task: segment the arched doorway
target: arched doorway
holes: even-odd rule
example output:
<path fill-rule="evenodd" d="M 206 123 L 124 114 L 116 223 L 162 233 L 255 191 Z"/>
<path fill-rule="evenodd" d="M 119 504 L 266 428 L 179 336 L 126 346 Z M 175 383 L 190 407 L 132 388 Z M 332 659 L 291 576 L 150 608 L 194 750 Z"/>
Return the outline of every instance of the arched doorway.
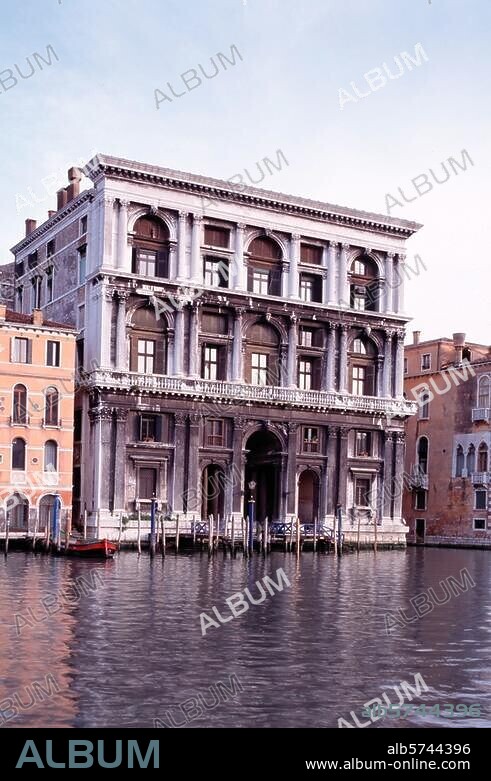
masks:
<path fill-rule="evenodd" d="M 281 478 L 281 443 L 275 434 L 267 430 L 254 432 L 248 439 L 246 445 L 245 501 L 244 516 L 248 514 L 248 503 L 251 493 L 255 499 L 255 515 L 258 522 L 262 523 L 267 516 L 270 521 L 278 520 L 280 512 Z M 255 483 L 254 489 L 248 488 L 251 482 Z"/>
<path fill-rule="evenodd" d="M 218 516 L 223 524 L 223 520 L 225 501 L 225 485 L 226 477 L 222 468 L 216 464 L 209 464 L 203 469 L 202 476 L 202 491 L 201 495 L 202 519 L 205 521 L 212 515 L 216 524 Z"/>
<path fill-rule="evenodd" d="M 54 502 L 55 500 L 55 495 L 50 494 L 42 497 L 39 504 L 39 517 L 38 530 L 41 531 L 45 530 L 47 525 L 51 529 Z"/>
<path fill-rule="evenodd" d="M 316 518 L 318 519 L 319 503 L 319 479 L 317 473 L 310 469 L 306 469 L 300 475 L 298 482 L 298 516 L 301 523 L 313 523 Z"/>
<path fill-rule="evenodd" d="M 8 498 L 6 504 L 7 518 L 9 522 L 9 527 L 11 531 L 28 531 L 29 504 L 27 498 L 18 493 L 15 493 Z"/>

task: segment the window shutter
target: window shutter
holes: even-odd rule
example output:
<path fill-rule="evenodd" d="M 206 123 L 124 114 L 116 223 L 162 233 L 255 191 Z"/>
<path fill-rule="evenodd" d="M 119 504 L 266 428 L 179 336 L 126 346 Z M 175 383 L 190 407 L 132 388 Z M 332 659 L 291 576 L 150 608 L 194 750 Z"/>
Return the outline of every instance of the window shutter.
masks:
<path fill-rule="evenodd" d="M 156 266 L 156 277 L 163 278 L 168 278 L 168 250 L 167 249 L 163 250 L 159 250 L 157 253 Z"/>
<path fill-rule="evenodd" d="M 222 346 L 218 348 L 217 353 L 218 362 L 217 369 L 217 375 L 219 380 L 226 380 L 226 348 Z"/>
<path fill-rule="evenodd" d="M 27 343 L 27 363 L 31 364 L 32 362 L 32 340 L 28 338 Z"/>
<path fill-rule="evenodd" d="M 133 246 L 132 251 L 132 273 L 137 273 L 137 248 Z"/>
<path fill-rule="evenodd" d="M 374 385 L 375 373 L 373 364 L 369 364 L 364 367 L 365 369 L 365 377 L 366 377 L 364 385 L 364 395 L 375 395 L 375 390 Z"/>
<path fill-rule="evenodd" d="M 155 441 L 157 442 L 161 442 L 163 441 L 162 434 L 162 416 L 160 415 L 156 415 L 155 422 Z"/>
<path fill-rule="evenodd" d="M 249 264 L 248 269 L 248 280 L 247 287 L 249 292 L 253 292 L 253 277 L 254 269 Z"/>
<path fill-rule="evenodd" d="M 321 386 L 321 360 L 314 360 L 312 368 L 312 390 L 319 390 Z"/>
<path fill-rule="evenodd" d="M 15 361 L 15 346 L 16 342 L 15 341 L 15 337 L 12 337 L 11 339 L 11 343 L 10 348 L 11 346 L 10 353 L 10 361 L 13 362 Z"/>
<path fill-rule="evenodd" d="M 162 337 L 155 341 L 155 351 L 154 372 L 158 374 L 165 374 L 165 343 Z"/>
<path fill-rule="evenodd" d="M 270 295 L 281 295 L 281 271 L 277 268 L 273 268 L 269 273 L 269 291 Z"/>
<path fill-rule="evenodd" d="M 138 370 L 138 361 L 137 357 L 138 347 L 138 339 L 136 335 L 131 339 L 130 348 L 130 371 L 135 372 Z"/>
<path fill-rule="evenodd" d="M 135 429 L 135 441 L 140 441 L 141 439 L 141 415 L 137 413 L 134 417 Z"/>
<path fill-rule="evenodd" d="M 313 277 L 313 300 L 318 303 L 322 303 L 322 276 L 317 275 Z"/>

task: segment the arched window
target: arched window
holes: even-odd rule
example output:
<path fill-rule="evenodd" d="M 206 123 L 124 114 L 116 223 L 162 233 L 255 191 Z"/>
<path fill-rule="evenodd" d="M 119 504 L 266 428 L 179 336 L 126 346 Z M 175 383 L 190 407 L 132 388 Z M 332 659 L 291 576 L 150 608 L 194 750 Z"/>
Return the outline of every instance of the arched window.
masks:
<path fill-rule="evenodd" d="M 424 475 L 428 474 L 428 458 L 429 442 L 427 436 L 421 436 L 418 441 L 417 450 L 417 464 L 419 473 Z"/>
<path fill-rule="evenodd" d="M 57 442 L 53 440 L 47 440 L 44 446 L 44 471 L 57 471 L 58 466 L 57 463 L 58 449 Z"/>
<path fill-rule="evenodd" d="M 350 289 L 350 307 L 357 310 L 379 311 L 379 284 L 377 264 L 369 258 L 362 257 L 354 260 L 349 273 Z"/>
<path fill-rule="evenodd" d="M 358 337 L 353 340 L 349 355 L 351 394 L 359 396 L 365 395 L 370 396 L 375 395 L 376 363 L 377 357 L 377 351 L 373 342 L 368 339 Z"/>
<path fill-rule="evenodd" d="M 477 472 L 488 472 L 488 448 L 485 443 L 481 443 L 478 449 L 478 461 Z"/>
<path fill-rule="evenodd" d="M 139 218 L 134 225 L 132 264 L 133 273 L 146 277 L 168 278 L 169 274 L 169 236 L 167 227 L 163 221 L 156 216 L 146 215 Z"/>
<path fill-rule="evenodd" d="M 45 394 L 45 412 L 44 425 L 49 426 L 59 426 L 59 393 L 55 387 L 47 387 Z"/>
<path fill-rule="evenodd" d="M 254 385 L 279 385 L 280 381 L 279 350 L 279 335 L 275 328 L 266 322 L 257 322 L 248 328 L 246 343 L 246 381 Z"/>
<path fill-rule="evenodd" d="M 259 295 L 281 295 L 281 287 L 282 269 L 281 260 L 282 256 L 281 249 L 275 241 L 267 237 L 258 237 L 251 242 L 248 252 L 249 256 L 248 265 L 248 290 Z"/>
<path fill-rule="evenodd" d="M 488 376 L 484 376 L 479 379 L 478 398 L 478 408 L 487 408 L 491 407 L 491 380 Z"/>
<path fill-rule="evenodd" d="M 27 388 L 22 384 L 18 384 L 14 387 L 13 396 L 12 423 L 16 424 L 27 424 Z"/>
<path fill-rule="evenodd" d="M 468 449 L 466 461 L 466 465 L 467 475 L 470 476 L 475 470 L 475 448 L 473 444 L 471 444 Z"/>
<path fill-rule="evenodd" d="M 463 472 L 464 468 L 464 453 L 462 445 L 459 444 L 457 447 L 456 456 L 456 477 L 462 477 Z"/>
<path fill-rule="evenodd" d="M 25 471 L 26 461 L 26 444 L 23 438 L 17 437 L 12 442 L 12 469 Z"/>
<path fill-rule="evenodd" d="M 132 319 L 130 363 L 130 371 L 146 374 L 165 374 L 167 360 L 167 327 L 162 317 L 157 318 L 154 309 L 149 307 L 139 307 L 133 314 Z"/>
<path fill-rule="evenodd" d="M 419 419 L 429 419 L 430 403 L 430 396 L 428 390 L 423 390 L 419 396 L 418 402 L 419 406 Z"/>

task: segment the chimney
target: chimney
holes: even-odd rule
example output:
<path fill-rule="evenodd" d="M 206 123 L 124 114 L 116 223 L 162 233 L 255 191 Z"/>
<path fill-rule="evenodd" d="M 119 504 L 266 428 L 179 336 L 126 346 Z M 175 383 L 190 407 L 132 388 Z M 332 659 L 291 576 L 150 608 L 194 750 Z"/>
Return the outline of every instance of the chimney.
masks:
<path fill-rule="evenodd" d="M 461 332 L 453 333 L 453 343 L 455 350 L 455 361 L 457 364 L 461 364 L 463 355 L 463 349 L 465 345 L 465 338 L 466 334 Z"/>
<path fill-rule="evenodd" d="M 33 219 L 26 219 L 25 222 L 25 236 L 29 235 L 36 229 L 37 225 L 37 221 Z"/>
<path fill-rule="evenodd" d="M 68 171 L 68 176 L 69 184 L 67 188 L 67 202 L 69 202 L 78 196 L 80 191 L 80 183 L 82 176 L 80 170 L 76 167 L 71 167 Z"/>
<path fill-rule="evenodd" d="M 4 322 L 6 318 L 6 314 L 7 308 L 6 304 L 0 304 L 0 322 Z"/>
<path fill-rule="evenodd" d="M 57 191 L 57 210 L 61 209 L 66 205 L 67 201 L 67 193 L 65 189 L 61 187 L 61 189 Z"/>
<path fill-rule="evenodd" d="M 43 313 L 41 309 L 33 309 L 32 312 L 32 321 L 33 325 L 38 326 L 42 326 L 43 324 Z"/>
<path fill-rule="evenodd" d="M 50 219 L 56 214 L 56 210 L 48 210 L 48 219 Z"/>
<path fill-rule="evenodd" d="M 418 345 L 420 341 L 420 339 L 421 331 L 413 331 L 413 345 Z"/>

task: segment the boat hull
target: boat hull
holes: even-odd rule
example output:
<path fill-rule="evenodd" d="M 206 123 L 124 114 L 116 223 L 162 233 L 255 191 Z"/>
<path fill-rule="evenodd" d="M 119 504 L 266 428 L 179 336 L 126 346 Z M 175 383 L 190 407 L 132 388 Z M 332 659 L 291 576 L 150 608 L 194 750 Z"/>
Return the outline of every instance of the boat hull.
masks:
<path fill-rule="evenodd" d="M 94 558 L 112 558 L 118 547 L 113 543 L 107 540 L 97 540 L 99 541 L 87 542 L 81 542 L 71 543 L 62 551 L 67 555 Z"/>

